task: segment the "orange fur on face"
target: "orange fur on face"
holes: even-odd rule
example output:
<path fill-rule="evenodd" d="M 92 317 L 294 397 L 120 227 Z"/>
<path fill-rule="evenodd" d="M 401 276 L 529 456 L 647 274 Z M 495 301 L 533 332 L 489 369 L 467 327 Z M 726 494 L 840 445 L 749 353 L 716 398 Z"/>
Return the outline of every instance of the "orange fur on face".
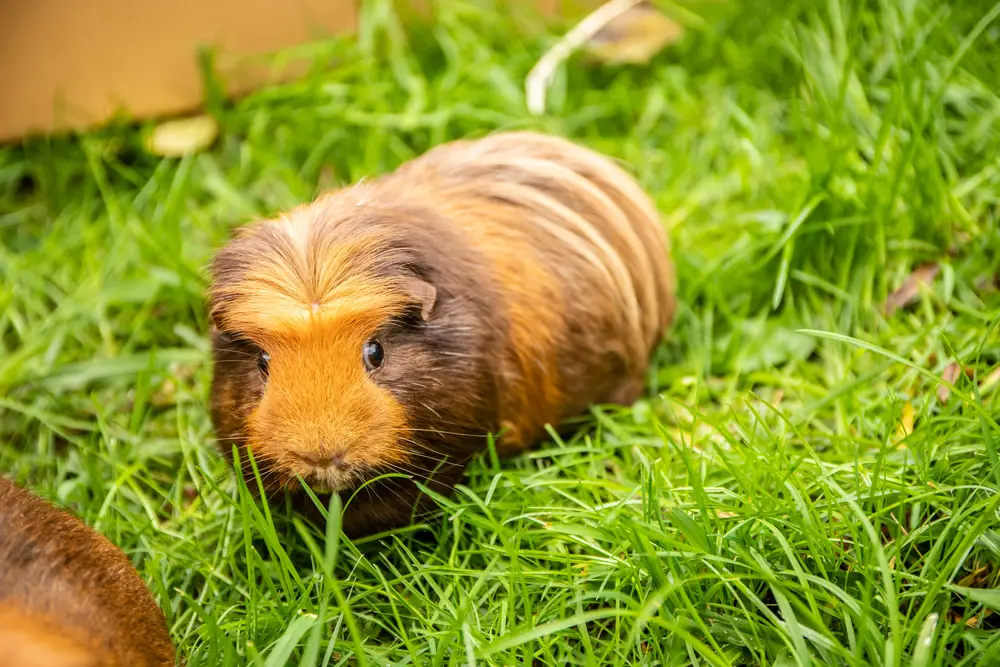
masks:
<path fill-rule="evenodd" d="M 260 400 L 246 418 L 247 448 L 265 463 L 263 472 L 271 477 L 276 470 L 282 485 L 295 487 L 294 475 L 305 477 L 320 490 L 341 490 L 364 479 L 361 473 L 404 462 L 408 453 L 398 443 L 408 435 L 402 407 L 387 391 L 373 382 L 362 360 L 363 345 L 375 337 L 390 318 L 399 314 L 409 301 L 400 279 L 378 275 L 373 267 L 384 256 L 386 236 L 375 228 L 363 235 L 336 242 L 328 223 L 331 219 L 296 213 L 251 229 L 246 236 L 267 234 L 276 242 L 265 252 L 247 255 L 239 280 L 218 286 L 215 297 L 227 305 L 215 312 L 217 324 L 222 330 L 238 332 L 270 355 L 267 385 Z M 343 465 L 325 469 L 314 462 L 336 459 Z"/>
<path fill-rule="evenodd" d="M 407 433 L 402 407 L 389 393 L 370 380 L 362 361 L 362 345 L 376 334 L 380 320 L 355 315 L 350 323 L 341 318 L 325 318 L 286 336 L 268 349 L 271 356 L 269 385 L 261 402 L 249 419 L 249 446 L 266 459 L 279 462 L 283 469 L 313 479 L 320 489 L 339 490 L 362 480 L 356 471 L 372 469 L 405 461 L 407 452 L 397 444 Z M 329 470 L 318 472 L 307 461 L 341 457 L 345 471 Z"/>

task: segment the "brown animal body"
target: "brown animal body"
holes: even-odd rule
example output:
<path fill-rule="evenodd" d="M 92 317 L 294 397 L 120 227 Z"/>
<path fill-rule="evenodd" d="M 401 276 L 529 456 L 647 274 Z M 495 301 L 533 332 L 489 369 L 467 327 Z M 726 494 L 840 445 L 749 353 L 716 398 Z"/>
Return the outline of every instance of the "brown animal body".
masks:
<path fill-rule="evenodd" d="M 604 156 L 560 138 L 529 132 L 513 132 L 441 145 L 377 180 L 338 190 L 276 218 L 244 227 L 214 259 L 211 297 L 215 370 L 211 410 L 221 448 L 251 449 L 269 493 L 297 489 L 299 476 L 316 489 L 348 495 L 376 475 L 399 472 L 446 491 L 458 480 L 470 458 L 486 449 L 488 434 L 498 434 L 500 455 L 513 454 L 533 444 L 545 431 L 597 403 L 630 403 L 641 394 L 650 354 L 673 319 L 674 275 L 668 240 L 652 201 L 629 175 Z M 412 482 L 384 479 L 364 487 L 344 513 L 344 531 L 357 536 L 409 522 L 418 494 Z"/>
<path fill-rule="evenodd" d="M 163 612 L 124 553 L 100 534 L 66 512 L 0 477 L 0 667 L 168 667 L 175 664 L 175 651 L 169 637 Z"/>

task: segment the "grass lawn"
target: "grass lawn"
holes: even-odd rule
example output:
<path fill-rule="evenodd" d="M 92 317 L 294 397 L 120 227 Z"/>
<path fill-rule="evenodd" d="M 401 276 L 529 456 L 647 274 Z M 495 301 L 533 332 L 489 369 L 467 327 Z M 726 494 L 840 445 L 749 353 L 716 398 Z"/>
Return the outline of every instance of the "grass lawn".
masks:
<path fill-rule="evenodd" d="M 142 152 L 142 129 L 120 124 L 73 139 L 35 139 L 0 153 L 0 470 L 78 513 L 130 553 L 166 611 L 173 637 L 191 665 L 918 665 L 1000 665 L 1000 208 L 1000 5 L 978 1 L 772 0 L 685 3 L 703 21 L 645 68 L 588 68 L 577 58 L 553 82 L 547 116 L 534 120 L 524 108 L 523 76 L 554 38 L 466 3 L 441 0 L 436 25 L 402 29 L 385 3 L 369 2 L 358 39 L 315 47 L 316 70 L 303 81 L 212 107 L 224 129 L 213 149 L 197 156 L 160 160 Z M 655 197 L 674 238 L 681 297 L 678 318 L 649 375 L 649 398 L 628 409 L 594 409 L 575 436 L 505 463 L 481 460 L 430 528 L 340 545 L 281 507 L 262 508 L 249 501 L 214 447 L 206 406 L 210 377 L 204 297 L 207 261 L 234 226 L 309 199 L 325 188 L 382 172 L 442 141 L 500 128 L 534 128 L 564 134 L 627 161 Z"/>

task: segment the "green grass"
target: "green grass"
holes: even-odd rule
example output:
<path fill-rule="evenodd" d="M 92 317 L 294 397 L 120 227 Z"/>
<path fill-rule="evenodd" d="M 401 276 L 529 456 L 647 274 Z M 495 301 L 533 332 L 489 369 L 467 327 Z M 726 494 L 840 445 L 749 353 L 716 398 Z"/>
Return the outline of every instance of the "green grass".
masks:
<path fill-rule="evenodd" d="M 314 46 L 315 70 L 304 80 L 213 107 L 224 130 L 211 152 L 178 160 L 153 159 L 141 150 L 142 129 L 120 124 L 77 138 L 31 140 L 0 153 L 0 469 L 78 513 L 130 553 L 166 610 L 172 635 L 191 665 L 915 665 L 1000 665 L 1000 386 L 987 378 L 1000 363 L 1000 6 L 985 2 L 748 0 L 707 2 L 684 5 L 704 20 L 646 68 L 587 69 L 577 58 L 554 81 L 547 117 L 532 120 L 521 95 L 524 75 L 553 38 L 464 2 L 439 2 L 436 25 L 401 29 L 384 4 L 368 3 L 358 40 Z M 412 529 L 350 545 L 302 524 L 284 507 L 261 508 L 249 501 L 212 445 L 206 403 L 210 374 L 203 295 L 206 263 L 233 226 L 311 198 L 322 188 L 383 172 L 443 140 L 517 126 L 565 134 L 627 161 L 655 197 L 674 238 L 682 298 L 678 318 L 650 373 L 650 397 L 630 409 L 595 409 L 577 435 L 500 465 L 480 460 L 427 533 Z M 915 302 L 887 317 L 881 305 L 917 265 L 938 261 L 942 270 Z M 965 367 L 942 401 L 942 373 L 954 361 Z"/>

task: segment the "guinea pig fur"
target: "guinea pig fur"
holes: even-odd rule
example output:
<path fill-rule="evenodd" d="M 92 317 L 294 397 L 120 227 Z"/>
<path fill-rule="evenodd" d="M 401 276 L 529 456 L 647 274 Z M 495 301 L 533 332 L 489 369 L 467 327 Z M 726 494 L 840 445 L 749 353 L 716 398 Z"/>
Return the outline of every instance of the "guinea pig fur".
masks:
<path fill-rule="evenodd" d="M 164 615 L 126 555 L 105 537 L 75 517 L 0 476 L 0 667 L 169 667 L 175 665 L 175 650 L 169 636 Z"/>
<path fill-rule="evenodd" d="M 545 431 L 597 403 L 629 404 L 641 394 L 650 354 L 674 318 L 674 272 L 667 235 L 653 203 L 633 178 L 606 157 L 567 140 L 533 132 L 508 132 L 440 145 L 381 178 L 335 191 L 275 218 L 244 226 L 214 258 L 210 296 L 214 366 L 211 409 L 218 441 L 224 452 L 252 450 L 267 493 L 297 490 L 299 476 L 315 490 L 349 495 L 375 476 L 398 472 L 445 492 L 458 481 L 469 459 L 487 448 L 488 434 L 499 434 L 497 449 L 503 457 L 530 447 Z M 344 532 L 361 535 L 409 523 L 420 505 L 415 484 L 395 478 L 368 484 L 344 510 Z"/>

